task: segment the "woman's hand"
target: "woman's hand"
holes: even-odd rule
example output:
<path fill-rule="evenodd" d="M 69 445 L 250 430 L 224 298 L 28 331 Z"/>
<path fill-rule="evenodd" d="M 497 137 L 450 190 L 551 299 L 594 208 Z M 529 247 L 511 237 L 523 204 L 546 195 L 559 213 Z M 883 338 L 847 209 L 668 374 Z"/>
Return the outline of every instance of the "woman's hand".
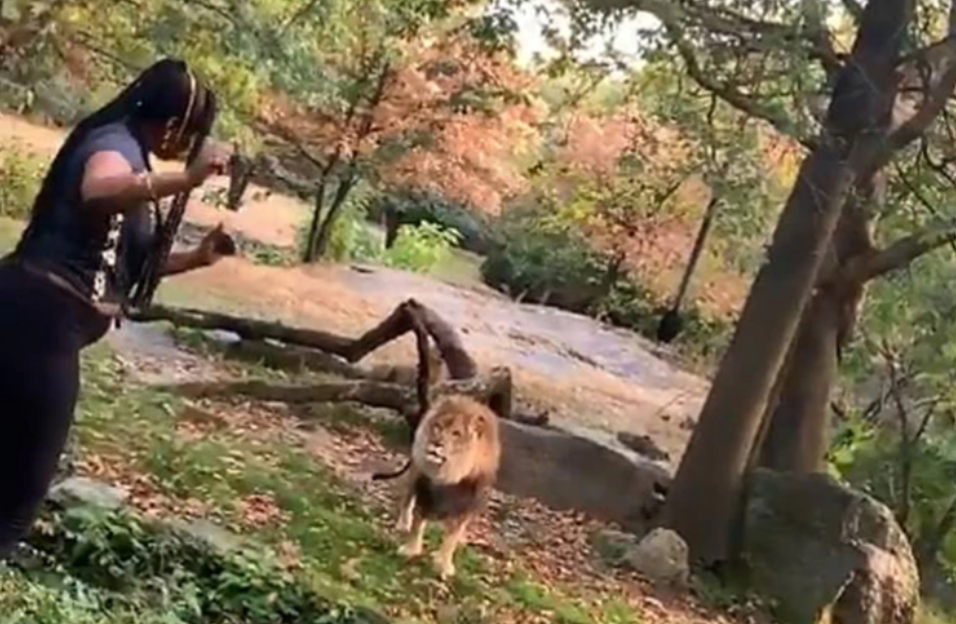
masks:
<path fill-rule="evenodd" d="M 237 250 L 236 244 L 232 237 L 223 231 L 223 225 L 219 224 L 216 228 L 207 233 L 197 247 L 187 251 L 172 252 L 163 267 L 162 276 L 169 276 L 191 271 L 212 265 L 219 261 L 222 257 L 235 255 Z"/>
<path fill-rule="evenodd" d="M 187 167 L 187 175 L 193 186 L 198 186 L 205 182 L 211 175 L 221 175 L 225 173 L 227 168 L 231 153 L 220 146 L 207 142 L 201 149 L 196 159 Z"/>
<path fill-rule="evenodd" d="M 204 236 L 196 251 L 200 261 L 204 265 L 208 266 L 216 263 L 223 257 L 228 256 L 232 256 L 236 254 L 236 245 L 231 236 L 224 232 L 223 224 L 221 223 Z"/>

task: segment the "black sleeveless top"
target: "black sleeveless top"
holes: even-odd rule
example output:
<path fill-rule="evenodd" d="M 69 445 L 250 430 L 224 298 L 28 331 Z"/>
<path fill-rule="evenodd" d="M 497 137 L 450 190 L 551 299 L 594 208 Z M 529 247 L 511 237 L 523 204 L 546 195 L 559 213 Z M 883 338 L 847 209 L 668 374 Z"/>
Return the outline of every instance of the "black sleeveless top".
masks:
<path fill-rule="evenodd" d="M 155 237 L 155 216 L 148 202 L 117 215 L 102 214 L 82 205 L 81 184 L 86 163 L 95 152 L 118 151 L 129 163 L 135 173 L 149 170 L 148 156 L 125 120 L 93 129 L 68 158 L 52 193 L 54 198 L 43 213 L 33 218 L 13 255 L 31 267 L 51 273 L 67 282 L 80 295 L 94 304 L 122 305 L 140 275 Z"/>

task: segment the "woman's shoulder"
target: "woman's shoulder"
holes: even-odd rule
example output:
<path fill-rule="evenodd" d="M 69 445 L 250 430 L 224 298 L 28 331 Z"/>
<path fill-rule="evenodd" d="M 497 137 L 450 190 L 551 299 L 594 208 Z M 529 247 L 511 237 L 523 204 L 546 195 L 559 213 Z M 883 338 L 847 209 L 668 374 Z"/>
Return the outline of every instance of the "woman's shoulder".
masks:
<path fill-rule="evenodd" d="M 87 157 L 97 152 L 112 151 L 122 154 L 135 171 L 145 167 L 144 154 L 141 146 L 125 122 L 116 122 L 101 126 L 90 131 L 84 142 L 84 152 Z"/>

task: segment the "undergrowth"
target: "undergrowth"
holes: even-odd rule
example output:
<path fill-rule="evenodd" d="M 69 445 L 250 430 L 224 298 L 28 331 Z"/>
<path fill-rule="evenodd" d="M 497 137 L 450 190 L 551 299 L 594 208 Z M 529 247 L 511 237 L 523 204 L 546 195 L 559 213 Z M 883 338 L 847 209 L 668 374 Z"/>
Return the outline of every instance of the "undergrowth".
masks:
<path fill-rule="evenodd" d="M 387 624 L 388 620 L 373 612 L 337 605 L 324 598 L 308 582 L 307 578 L 289 573 L 267 550 L 247 548 L 224 551 L 169 525 L 145 522 L 130 513 L 107 511 L 89 507 L 50 511 L 31 534 L 27 556 L 21 556 L 12 572 L 4 580 L 19 589 L 15 592 L 3 592 L 10 610 L 35 618 L 40 608 L 45 622 L 104 622 L 129 621 L 171 624 L 271 624 L 307 622 L 314 624 Z"/>

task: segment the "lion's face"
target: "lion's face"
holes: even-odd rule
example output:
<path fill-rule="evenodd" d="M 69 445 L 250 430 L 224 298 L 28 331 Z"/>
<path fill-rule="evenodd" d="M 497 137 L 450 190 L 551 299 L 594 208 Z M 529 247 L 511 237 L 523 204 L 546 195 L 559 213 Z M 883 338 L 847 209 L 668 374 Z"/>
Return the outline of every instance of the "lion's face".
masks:
<path fill-rule="evenodd" d="M 436 417 L 424 423 L 420 438 L 413 450 L 416 462 L 422 471 L 430 478 L 437 482 L 454 483 L 468 476 L 475 464 L 476 456 L 480 449 L 483 434 L 480 419 L 472 415 L 450 411 L 436 414 Z"/>

